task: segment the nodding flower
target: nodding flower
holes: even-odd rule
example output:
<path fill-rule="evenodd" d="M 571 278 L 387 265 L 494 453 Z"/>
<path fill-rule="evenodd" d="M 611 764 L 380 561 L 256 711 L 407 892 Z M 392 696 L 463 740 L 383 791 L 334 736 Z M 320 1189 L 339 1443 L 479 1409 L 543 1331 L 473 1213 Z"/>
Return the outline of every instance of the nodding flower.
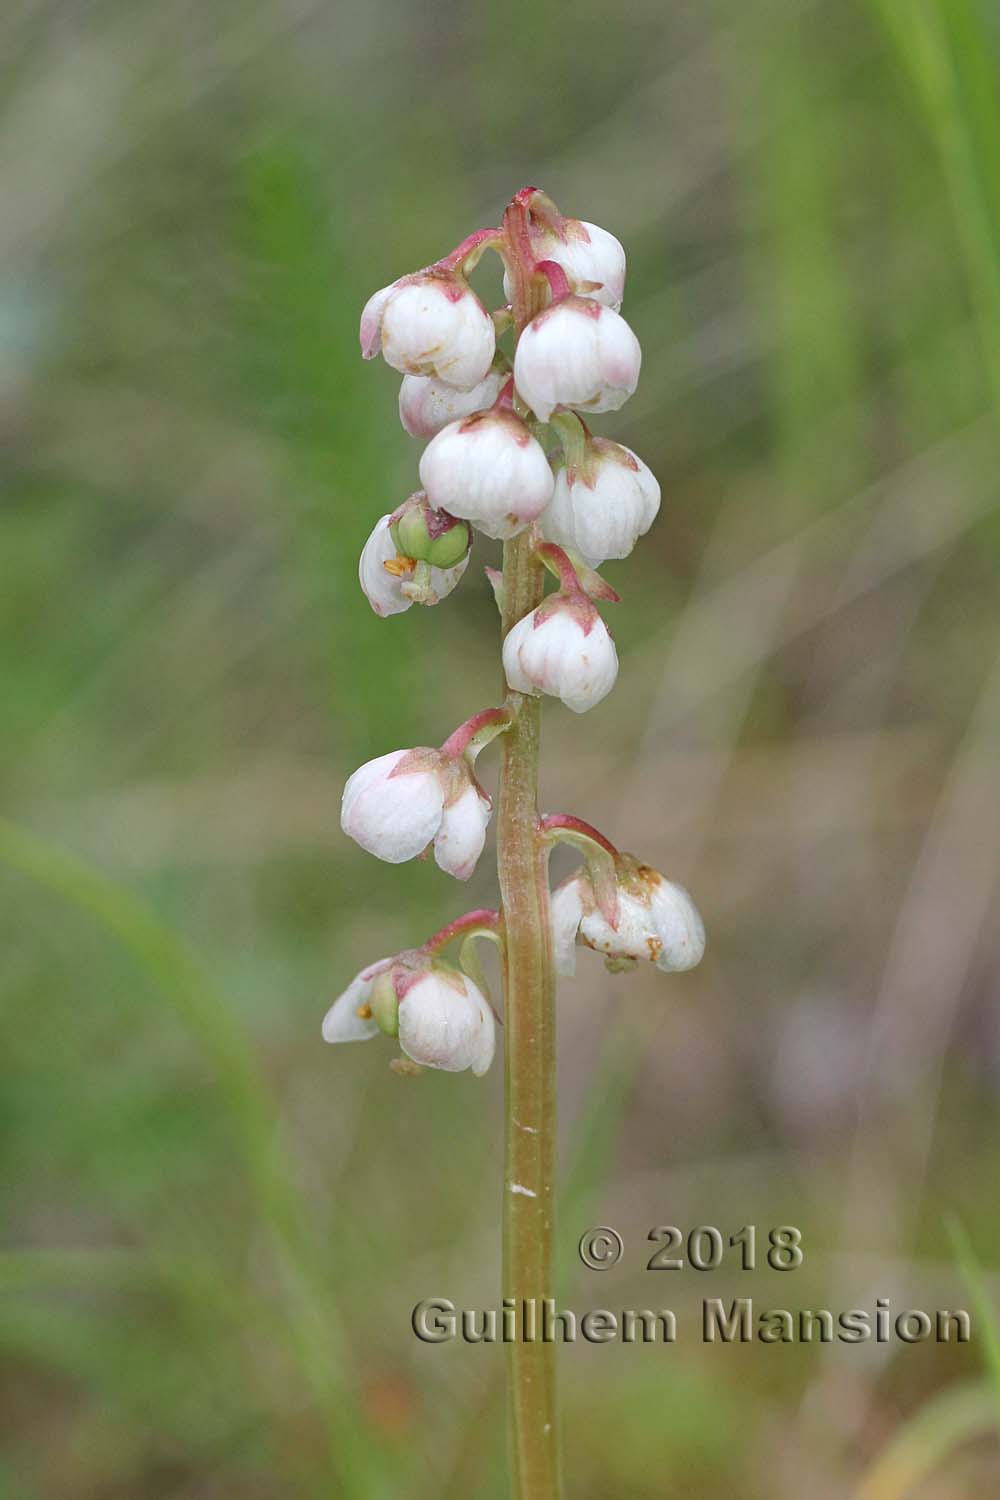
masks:
<path fill-rule="evenodd" d="M 554 480 L 546 453 L 524 422 L 510 409 L 497 406 L 447 426 L 433 438 L 422 455 L 419 468 L 421 481 L 432 504 L 467 520 L 491 538 L 507 539 L 522 530 L 542 513 L 552 497 Z"/>
<path fill-rule="evenodd" d="M 570 294 L 557 301 L 537 315 L 522 332 L 513 360 L 516 390 L 540 421 L 546 422 L 557 407 L 577 408 L 591 412 L 617 411 L 636 389 L 641 365 L 641 350 L 634 332 L 616 311 L 592 300 Z"/>
<path fill-rule="evenodd" d="M 556 696 L 575 713 L 583 713 L 601 701 L 610 691 L 617 679 L 618 659 L 614 642 L 595 605 L 582 592 L 561 590 L 548 596 L 541 604 L 513 626 L 503 642 L 502 657 L 507 683 L 517 692 Z"/>
<path fill-rule="evenodd" d="M 468 529 L 463 527 L 465 552 L 455 562 L 444 567 L 428 562 L 426 585 L 421 589 L 416 588 L 413 581 L 418 559 L 392 536 L 393 516 L 385 515 L 379 520 L 364 546 L 359 563 L 359 578 L 362 590 L 375 613 L 383 617 L 404 612 L 415 602 L 436 603 L 450 594 L 460 581 L 468 565 Z"/>
<path fill-rule="evenodd" d="M 368 852 L 389 863 L 401 863 L 419 855 L 433 842 L 435 859 L 440 868 L 459 879 L 469 879 L 484 847 L 486 830 L 492 811 L 492 801 L 479 786 L 465 758 L 427 747 L 392 751 L 361 766 L 348 780 L 343 795 L 341 822 L 343 830 Z"/>
<path fill-rule="evenodd" d="M 588 435 L 582 447 L 582 460 L 564 462 L 556 468 L 553 498 L 540 523 L 544 537 L 577 552 L 593 567 L 609 559 L 622 559 L 631 553 L 639 537 L 649 530 L 660 507 L 660 486 L 651 471 L 631 450 L 617 443 Z"/>
<path fill-rule="evenodd" d="M 362 970 L 328 1010 L 321 1031 L 327 1043 L 367 1040 L 381 1032 L 398 1039 L 402 1051 L 415 1064 L 455 1072 L 470 1069 L 477 1077 L 488 1071 L 495 1051 L 495 1026 L 493 1012 L 477 984 L 453 966 L 416 950 L 381 960 Z"/>
<path fill-rule="evenodd" d="M 531 244 L 537 261 L 549 260 L 563 269 L 574 292 L 599 302 L 617 312 L 621 306 L 624 294 L 626 260 L 624 248 L 614 235 L 596 224 L 561 216 L 554 224 L 533 220 L 530 231 Z M 513 291 L 509 276 L 504 272 L 504 293 L 510 301 Z"/>
<path fill-rule="evenodd" d="M 362 354 L 367 360 L 381 354 L 388 364 L 405 375 L 432 376 L 459 390 L 470 390 L 487 378 L 495 352 L 495 330 L 493 321 L 460 272 L 436 267 L 403 277 L 372 295 L 364 308 L 359 328 Z"/>
<path fill-rule="evenodd" d="M 583 944 L 611 958 L 648 959 L 664 972 L 680 972 L 697 966 L 705 951 L 704 925 L 687 890 L 628 855 L 619 855 L 617 873 L 618 895 L 618 921 L 614 928 L 601 909 L 588 874 L 581 870 L 560 884 L 552 894 L 551 913 L 556 971 L 567 976 L 575 973 L 575 944 Z"/>

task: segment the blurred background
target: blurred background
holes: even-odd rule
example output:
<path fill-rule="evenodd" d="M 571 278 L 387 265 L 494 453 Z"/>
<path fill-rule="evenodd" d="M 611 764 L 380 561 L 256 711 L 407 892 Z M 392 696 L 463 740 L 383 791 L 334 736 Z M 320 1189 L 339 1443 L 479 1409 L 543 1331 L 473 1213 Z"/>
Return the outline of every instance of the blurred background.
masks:
<path fill-rule="evenodd" d="M 2 1496 L 92 1500 L 505 1495 L 502 1348 L 419 1345 L 408 1320 L 421 1297 L 498 1305 L 502 1076 L 392 1076 L 389 1047 L 323 1048 L 323 1010 L 357 969 L 496 895 L 487 858 L 465 891 L 430 864 L 391 868 L 366 858 L 338 829 L 341 785 L 359 762 L 400 745 L 433 743 L 497 694 L 497 619 L 479 561 L 447 605 L 378 621 L 357 589 L 357 554 L 374 521 L 414 488 L 420 447 L 398 428 L 394 372 L 358 359 L 357 314 L 372 289 L 443 254 L 528 181 L 620 236 L 631 257 L 625 311 L 645 347 L 638 395 L 595 427 L 638 450 L 664 485 L 660 521 L 627 564 L 609 565 L 622 670 L 616 693 L 582 721 L 553 703 L 545 716 L 544 805 L 577 812 L 693 890 L 710 930 L 709 956 L 695 974 L 611 976 L 588 954 L 560 998 L 561 1298 L 575 1308 L 673 1307 L 681 1328 L 674 1348 L 575 1345 L 560 1356 L 571 1496 L 928 1500 L 986 1494 L 999 1478 L 1000 1355 L 988 1376 L 1000 1209 L 998 942 L 1000 235 L 1000 18 L 990 0 L 634 0 L 623 12 L 596 3 L 332 7 L 312 1 L 15 0 L 0 17 L 0 413 L 4 450 L 0 531 L 0 1052 Z M 748 1296 L 762 1307 L 974 1308 L 971 1346 L 704 1347 L 698 1333 L 701 1298 Z M 650 1228 L 798 1225 L 806 1255 L 799 1271 L 647 1273 Z M 576 1261 L 579 1234 L 606 1222 L 625 1238 L 623 1263 L 601 1276 Z M 475 284 L 496 305 L 498 277 L 485 262 Z"/>

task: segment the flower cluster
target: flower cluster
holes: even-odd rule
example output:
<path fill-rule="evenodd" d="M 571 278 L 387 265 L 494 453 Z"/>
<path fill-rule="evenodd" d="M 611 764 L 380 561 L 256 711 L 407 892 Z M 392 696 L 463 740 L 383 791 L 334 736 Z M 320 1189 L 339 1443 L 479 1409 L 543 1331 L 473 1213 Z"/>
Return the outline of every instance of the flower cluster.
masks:
<path fill-rule="evenodd" d="M 398 410 L 406 432 L 427 442 L 418 464 L 421 489 L 379 518 L 360 555 L 360 586 L 377 615 L 387 616 L 443 601 L 463 579 L 476 531 L 491 540 L 527 542 L 531 566 L 551 572 L 558 586 L 520 618 L 508 619 L 501 655 L 509 694 L 503 706 L 476 714 L 437 747 L 396 750 L 370 761 L 351 776 L 344 792 L 341 826 L 362 848 L 393 864 L 433 851 L 438 866 L 462 881 L 471 875 L 484 846 L 493 804 L 474 776 L 476 755 L 515 721 L 526 696 L 555 696 L 576 714 L 586 712 L 608 695 L 618 676 L 618 653 L 597 605 L 619 598 L 595 570 L 607 560 L 626 558 L 657 517 L 661 489 L 647 465 L 627 447 L 592 433 L 583 415 L 616 411 L 636 389 L 642 360 L 638 340 L 621 313 L 626 257 L 617 238 L 594 224 L 562 216 L 545 193 L 526 187 L 509 204 L 501 226 L 474 232 L 446 257 L 377 291 L 364 307 L 359 334 L 364 358 L 382 358 L 403 375 Z M 700 960 L 705 937 L 687 894 L 573 817 L 549 817 L 538 822 L 540 840 L 567 840 L 583 853 L 586 867 L 555 891 L 552 910 L 555 957 L 560 972 L 573 973 L 577 943 L 596 949 L 619 968 L 647 956 L 663 971 L 689 968 Z M 336 1001 L 323 1027 L 327 1041 L 361 1039 L 381 1031 L 396 1037 L 410 1063 L 483 1073 L 493 1054 L 493 1018 L 478 965 L 463 942 L 462 970 L 445 964 L 432 943 L 366 968 Z M 486 251 L 499 254 L 506 305 L 489 312 L 468 279 Z M 446 939 L 489 936 L 503 948 L 503 915 L 475 913 L 446 929 Z M 488 570 L 504 610 L 500 576 Z M 513 329 L 513 348 L 504 350 L 504 335 Z"/>

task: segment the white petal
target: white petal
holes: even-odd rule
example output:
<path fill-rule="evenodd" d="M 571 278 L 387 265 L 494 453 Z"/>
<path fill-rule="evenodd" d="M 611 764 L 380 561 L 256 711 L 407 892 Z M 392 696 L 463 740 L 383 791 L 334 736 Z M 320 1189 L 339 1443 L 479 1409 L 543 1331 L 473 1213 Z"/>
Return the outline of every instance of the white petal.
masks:
<path fill-rule="evenodd" d="M 441 601 L 451 593 L 460 581 L 469 564 L 471 552 L 449 569 L 442 569 L 431 565 L 431 587 Z"/>
<path fill-rule="evenodd" d="M 360 339 L 363 356 L 367 360 L 376 357 L 381 350 L 382 338 L 382 327 L 384 312 L 389 300 L 396 290 L 396 283 L 380 289 L 369 298 L 362 312 L 360 324 Z"/>
<path fill-rule="evenodd" d="M 350 777 L 344 790 L 341 819 L 343 830 L 369 852 L 390 863 L 400 863 L 416 856 L 431 842 L 440 827 L 443 805 L 443 794 L 438 777 L 431 771 L 421 770 L 395 776 L 391 774 L 400 759 L 410 752 L 400 749 L 365 764 Z"/>
<path fill-rule="evenodd" d="M 493 1014 L 478 988 L 465 975 L 460 989 L 431 971 L 414 983 L 399 1005 L 399 1039 L 402 1050 L 415 1062 L 449 1071 L 461 1071 L 469 1067 L 477 1075 L 484 1073 L 492 1060 L 495 1042 Z"/>
<path fill-rule="evenodd" d="M 390 534 L 390 516 L 385 514 L 378 522 L 368 539 L 362 551 L 359 564 L 359 578 L 362 589 L 375 613 L 383 617 L 400 613 L 410 608 L 412 602 L 401 593 L 400 580 L 386 571 L 383 564 L 397 556 L 397 550 Z"/>
<path fill-rule="evenodd" d="M 375 974 L 392 960 L 382 959 L 362 970 L 328 1010 L 322 1025 L 322 1034 L 325 1041 L 335 1043 L 368 1039 L 376 1034 L 379 1028 L 373 1018 L 364 1019 L 357 1014 L 358 1009 L 365 1005 L 371 995 Z"/>
<path fill-rule="evenodd" d="M 618 672 L 618 659 L 613 639 L 602 620 L 596 620 L 589 634 L 584 636 L 575 653 L 564 662 L 559 685 L 558 695 L 566 706 L 576 713 L 586 712 L 606 697 L 616 683 Z"/>
<path fill-rule="evenodd" d="M 521 662 L 521 651 L 527 637 L 534 627 L 533 616 L 529 614 L 516 624 L 504 639 L 502 651 L 502 662 L 507 682 L 513 691 L 534 695 L 540 691 L 528 676 Z"/>
<path fill-rule="evenodd" d="M 401 422 L 405 430 L 414 437 L 431 438 L 453 421 L 463 419 L 494 404 L 505 378 L 500 371 L 491 371 L 485 379 L 468 391 L 462 391 L 436 378 L 406 375 L 401 384 L 399 395 L 399 409 Z"/>
<path fill-rule="evenodd" d="M 641 366 L 641 348 L 634 332 L 620 315 L 609 309 L 605 309 L 598 323 L 598 342 L 602 389 L 600 396 L 589 403 L 589 409 L 598 412 L 612 411 L 620 408 L 637 387 Z"/>
<path fill-rule="evenodd" d="M 652 915 L 655 933 L 663 948 L 655 960 L 657 968 L 664 972 L 682 972 L 695 967 L 703 957 L 706 939 L 703 922 L 688 892 L 682 887 L 663 878 L 653 892 Z"/>
<path fill-rule="evenodd" d="M 551 903 L 551 918 L 554 962 L 557 973 L 570 976 L 576 972 L 576 942 L 583 912 L 583 903 L 581 893 L 581 877 L 575 874 L 558 886 L 552 894 Z"/>
<path fill-rule="evenodd" d="M 558 260 L 572 280 L 601 282 L 600 289 L 581 294 L 589 296 L 615 311 L 619 310 L 623 299 L 626 264 L 624 248 L 614 235 L 601 227 L 581 220 L 581 227 L 587 232 L 588 240 L 572 237 L 550 258 Z"/>
<path fill-rule="evenodd" d="M 470 784 L 455 801 L 444 809 L 439 830 L 434 842 L 436 862 L 441 869 L 461 880 L 471 877 L 484 846 L 487 826 L 491 815 L 492 805 L 489 799 L 481 795 L 477 787 Z"/>
<path fill-rule="evenodd" d="M 652 959 L 658 950 L 653 930 L 650 908 L 633 896 L 619 889 L 618 927 L 612 928 L 596 905 L 583 916 L 580 928 L 581 935 L 594 950 L 608 955 Z"/>

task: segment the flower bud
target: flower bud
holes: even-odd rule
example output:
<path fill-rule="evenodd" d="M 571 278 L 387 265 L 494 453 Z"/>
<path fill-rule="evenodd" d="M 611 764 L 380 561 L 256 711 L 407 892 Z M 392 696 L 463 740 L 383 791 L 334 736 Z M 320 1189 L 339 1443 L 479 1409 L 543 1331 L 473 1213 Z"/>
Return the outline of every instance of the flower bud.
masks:
<path fill-rule="evenodd" d="M 582 593 L 559 590 L 516 624 L 504 639 L 502 656 L 507 682 L 515 692 L 556 695 L 575 713 L 582 713 L 601 701 L 612 689 L 618 673 L 618 658 L 613 640 L 594 604 Z"/>
<path fill-rule="evenodd" d="M 470 521 L 490 538 L 505 539 L 517 533 L 542 513 L 552 494 L 553 476 L 544 450 L 525 425 L 512 411 L 494 408 L 445 427 L 427 446 L 419 464 L 420 478 L 431 504 Z"/>
<path fill-rule="evenodd" d="M 379 961 L 362 970 L 333 1004 L 323 1022 L 323 1038 L 330 1043 L 365 1040 L 381 1031 L 398 1037 L 403 1052 L 416 1064 L 455 1072 L 469 1068 L 477 1077 L 487 1072 L 495 1049 L 495 1028 L 492 1010 L 475 983 L 454 967 L 415 950 Z"/>
<path fill-rule="evenodd" d="M 572 218 L 562 218 L 555 227 L 533 221 L 530 234 L 536 261 L 551 260 L 562 267 L 573 289 L 577 294 L 597 301 L 617 312 L 623 300 L 626 262 L 624 249 L 616 237 L 599 226 Z M 509 277 L 504 273 L 504 292 L 509 302 L 513 293 Z"/>
<path fill-rule="evenodd" d="M 576 551 L 594 568 L 607 559 L 625 558 L 631 553 L 638 538 L 649 530 L 660 506 L 660 486 L 648 467 L 627 447 L 604 439 L 588 437 L 582 463 L 561 465 L 556 471 L 553 498 L 540 523 L 545 538 Z"/>
<path fill-rule="evenodd" d="M 414 601 L 404 590 L 414 571 L 415 558 L 411 553 L 400 556 L 391 532 L 392 516 L 386 515 L 380 519 L 365 545 L 359 563 L 359 577 L 362 589 L 376 614 L 386 616 L 397 614 L 409 609 Z M 466 553 L 458 562 L 450 566 L 431 565 L 428 589 L 430 596 L 421 602 L 434 603 L 444 598 L 457 586 L 468 564 L 468 551 L 466 542 Z M 445 548 L 457 546 L 457 537 Z"/>
<path fill-rule="evenodd" d="M 641 350 L 636 336 L 619 314 L 595 301 L 569 295 L 541 312 L 522 332 L 515 354 L 514 377 L 517 391 L 541 422 L 547 421 L 556 407 L 562 406 L 597 412 L 617 410 L 636 389 L 641 363 Z"/>
<path fill-rule="evenodd" d="M 460 273 L 440 268 L 434 268 L 404 277 L 372 295 L 362 312 L 360 338 L 363 355 L 368 360 L 381 352 L 387 363 L 404 374 L 436 377 L 449 386 L 468 391 L 487 379 L 495 350 L 495 332 L 492 319 Z"/>
<path fill-rule="evenodd" d="M 399 395 L 399 411 L 402 426 L 413 437 L 432 438 L 447 425 L 493 405 L 507 377 L 502 371 L 491 370 L 483 380 L 468 391 L 461 391 L 433 377 L 406 375 L 401 383 Z"/>
<path fill-rule="evenodd" d="M 559 973 L 571 976 L 575 971 L 575 945 L 579 942 L 612 959 L 649 959 L 663 972 L 680 972 L 698 965 L 706 948 L 703 923 L 687 891 L 626 854 L 618 862 L 618 926 L 612 927 L 598 904 L 590 878 L 582 871 L 571 876 L 553 892 L 551 910 L 555 964 Z"/>
<path fill-rule="evenodd" d="M 466 761 L 460 756 L 447 755 L 438 750 L 422 747 L 411 750 L 397 750 L 365 764 L 348 779 L 343 796 L 341 820 L 342 829 L 365 850 L 390 863 L 402 863 L 420 854 L 433 841 L 437 865 L 460 880 L 469 878 L 482 851 L 493 803 L 477 784 Z"/>

